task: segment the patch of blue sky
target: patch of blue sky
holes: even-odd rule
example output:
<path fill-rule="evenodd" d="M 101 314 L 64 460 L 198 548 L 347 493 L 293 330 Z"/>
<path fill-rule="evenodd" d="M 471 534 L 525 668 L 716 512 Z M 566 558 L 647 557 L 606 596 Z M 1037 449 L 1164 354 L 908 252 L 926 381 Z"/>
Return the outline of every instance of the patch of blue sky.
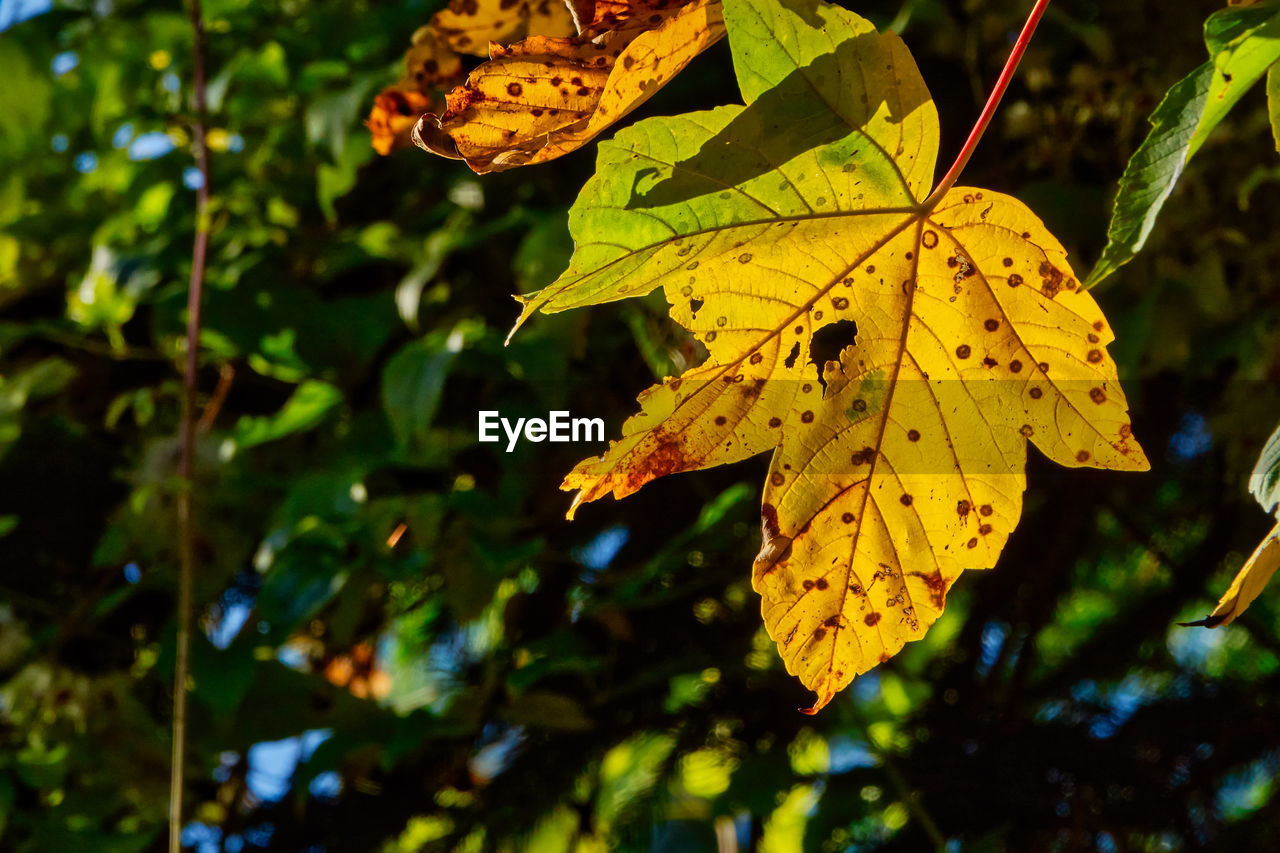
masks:
<path fill-rule="evenodd" d="M 51 67 L 52 73 L 56 76 L 61 76 L 75 69 L 79 63 L 78 55 L 72 51 L 66 51 L 55 55 L 51 62 Z"/>
<path fill-rule="evenodd" d="M 1213 436 L 1203 415 L 1196 412 L 1189 412 L 1182 417 L 1178 431 L 1170 437 L 1168 447 L 1170 455 L 1178 461 L 1189 461 L 1209 451 L 1213 445 Z"/>
<path fill-rule="evenodd" d="M 267 802 L 279 801 L 290 790 L 298 765 L 307 761 L 318 747 L 332 735 L 332 730 L 309 730 L 300 735 L 277 741 L 263 742 L 252 745 L 248 752 L 248 770 L 246 781 L 251 792 L 260 800 Z"/>
<path fill-rule="evenodd" d="M 616 525 L 602 531 L 585 544 L 574 549 L 572 553 L 573 558 L 587 569 L 594 571 L 602 571 L 609 566 L 629 539 L 629 531 L 624 525 Z"/>
<path fill-rule="evenodd" d="M 50 11 L 53 7 L 53 0 L 0 0 L 0 33 L 15 25 Z"/>
<path fill-rule="evenodd" d="M 153 131 L 137 136 L 128 145 L 128 155 L 131 160 L 138 161 L 148 161 L 157 159 L 171 153 L 175 148 L 175 144 L 168 134 L 158 131 Z"/>

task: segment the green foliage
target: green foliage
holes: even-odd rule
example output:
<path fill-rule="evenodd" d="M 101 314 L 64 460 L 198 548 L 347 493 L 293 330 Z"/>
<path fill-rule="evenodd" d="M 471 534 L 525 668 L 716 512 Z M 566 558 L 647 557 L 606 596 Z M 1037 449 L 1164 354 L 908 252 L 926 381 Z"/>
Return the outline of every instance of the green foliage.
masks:
<path fill-rule="evenodd" d="M 1205 40 L 1211 59 L 1172 87 L 1151 116 L 1152 130 L 1130 160 L 1121 181 L 1109 229 L 1107 246 L 1085 283 L 1091 287 L 1112 274 L 1145 246 L 1160 212 L 1173 191 L 1186 164 L 1249 89 L 1280 60 L 1280 3 L 1264 2 L 1257 5 L 1216 11 L 1205 23 Z"/>
<path fill-rule="evenodd" d="M 213 229 L 199 389 L 197 621 L 187 787 L 190 850 L 707 851 L 722 837 L 773 850 L 921 850 L 933 844 L 915 809 L 965 849 L 1266 849 L 1275 836 L 1275 718 L 1280 709 L 1280 599 L 1269 589 L 1234 626 L 1209 633 L 1172 625 L 1203 614 L 1269 524 L 1243 487 L 1280 409 L 1280 299 L 1271 129 L 1242 103 L 1181 174 L 1182 195 L 1104 296 L 1154 471 L 1136 478 L 1061 471 L 1035 460 L 1024 518 L 995 572 L 976 574 L 927 636 L 812 719 L 793 711 L 811 698 L 781 670 L 743 567 L 758 549 L 758 466 L 669 477 L 623 503 L 592 504 L 570 525 L 555 482 L 594 446 L 477 444 L 477 409 L 528 417 L 563 408 L 619 426 L 643 386 L 698 361 L 698 348 L 651 299 L 543 319 L 502 346 L 516 309 L 508 294 L 545 288 L 569 262 L 566 212 L 591 172 L 596 150 L 484 179 L 411 150 L 376 159 L 361 124 L 370 93 L 396 78 L 405 44 L 436 7 L 415 2 L 207 0 L 213 88 Z M 176 577 L 175 469 L 194 202 L 189 186 L 190 32 L 179 5 L 65 3 L 0 35 L 0 590 L 0 849 L 29 853 L 165 849 Z M 1099 254 L 1107 193 L 1145 129 L 1130 121 L 1203 57 L 1196 7 L 1168 3 L 1157 20 L 1129 0 L 1080 9 L 1059 3 L 965 179 L 1028 199 L 1077 258 Z M 963 136 L 1026 8 L 1025 2 L 866 2 L 856 7 L 882 27 L 897 19 L 938 101 L 946 140 Z M 711 109 L 728 100 L 728 49 L 715 49 L 650 100 L 646 117 Z M 54 57 L 70 51 L 76 67 L 54 74 Z"/>

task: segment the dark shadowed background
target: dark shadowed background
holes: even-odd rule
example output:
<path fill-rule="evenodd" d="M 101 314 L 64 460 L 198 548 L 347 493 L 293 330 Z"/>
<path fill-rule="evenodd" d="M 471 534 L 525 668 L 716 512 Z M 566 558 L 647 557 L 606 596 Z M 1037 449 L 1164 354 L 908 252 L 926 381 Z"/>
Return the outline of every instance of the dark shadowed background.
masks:
<path fill-rule="evenodd" d="M 547 285 L 568 261 L 567 209 L 593 168 L 594 145 L 550 164 L 483 177 L 411 148 L 378 158 L 362 123 L 376 91 L 394 81 L 411 34 L 438 6 L 428 0 L 209 0 L 213 233 L 200 383 L 204 408 L 196 488 L 199 563 L 186 842 L 200 853 L 251 851 L 817 851 L 1264 850 L 1280 844 L 1280 594 L 1269 590 L 1237 624 L 1213 632 L 1174 624 L 1203 616 L 1272 522 L 1245 491 L 1249 469 L 1280 415 L 1280 169 L 1259 91 L 1251 93 L 1191 164 L 1144 254 L 1096 292 L 1112 323 L 1137 435 L 1154 464 L 1148 475 L 1060 470 L 1032 452 L 1025 515 L 995 571 L 964 575 L 928 637 L 861 679 L 816 718 L 797 713 L 812 697 L 783 671 L 749 582 L 766 460 L 657 481 L 629 499 L 588 505 L 568 524 L 560 477 L 600 445 L 476 443 L 477 409 L 603 417 L 613 437 L 642 388 L 688 363 L 691 339 L 667 319 L 661 296 L 535 320 L 505 349 L 516 293 Z M 168 785 L 176 575 L 174 492 L 186 288 L 195 218 L 189 113 L 191 33 L 181 3 L 0 0 L 0 738 L 0 850 L 161 851 Z M 964 181 L 1017 195 L 1047 220 L 1084 273 L 1102 249 L 1111 193 L 1162 92 L 1205 59 L 1200 26 L 1215 2 L 1076 1 L 1054 5 Z M 938 101 L 945 164 L 959 147 L 1031 3 L 1008 0 L 868 0 L 849 7 L 903 33 Z M 636 116 L 678 113 L 738 99 L 723 42 L 646 104 Z"/>

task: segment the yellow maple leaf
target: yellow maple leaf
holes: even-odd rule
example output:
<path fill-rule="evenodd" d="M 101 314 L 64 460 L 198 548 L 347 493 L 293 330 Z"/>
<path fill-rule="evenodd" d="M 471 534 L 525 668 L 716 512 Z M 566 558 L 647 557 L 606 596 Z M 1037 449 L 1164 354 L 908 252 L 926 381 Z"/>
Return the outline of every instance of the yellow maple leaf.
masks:
<path fill-rule="evenodd" d="M 851 12 L 813 0 L 725 0 L 730 43 L 746 105 L 639 123 L 600 148 L 598 169 L 570 216 L 577 249 L 568 272 L 545 290 L 525 297 L 521 323 L 534 311 L 554 312 L 664 290 L 672 317 L 707 347 L 706 362 L 641 394 L 641 408 L 602 457 L 579 463 L 561 487 L 579 490 L 573 507 L 611 493 L 619 499 L 659 476 L 714 466 L 774 451 L 762 503 L 763 543 L 752 572 L 765 623 L 789 671 L 817 694 L 815 712 L 853 679 L 920 637 L 942 612 L 948 590 L 964 570 L 992 567 L 1020 516 L 1027 442 L 1062 465 L 1145 471 L 1149 463 L 1131 434 L 1127 407 L 1107 345 L 1114 336 L 1095 300 L 1080 287 L 1062 246 L 1027 207 L 1010 196 L 978 188 L 955 188 L 927 205 L 939 141 L 936 109 L 905 45 Z"/>
<path fill-rule="evenodd" d="M 530 36 L 568 37 L 576 32 L 572 13 L 563 0 L 451 0 L 447 8 L 434 15 L 430 25 L 442 43 L 456 52 L 485 57 L 489 55 L 491 43 L 502 45 Z"/>
<path fill-rule="evenodd" d="M 493 46 L 490 60 L 471 72 L 465 85 L 450 92 L 445 114 L 424 116 L 413 135 L 422 148 L 442 156 L 463 160 L 479 174 L 550 160 L 577 149 L 644 102 L 701 52 L 721 38 L 724 32 L 719 0 L 697 0 L 681 5 L 659 0 L 634 0 L 630 2 L 596 3 L 594 21 L 576 38 L 532 37 L 508 47 Z"/>

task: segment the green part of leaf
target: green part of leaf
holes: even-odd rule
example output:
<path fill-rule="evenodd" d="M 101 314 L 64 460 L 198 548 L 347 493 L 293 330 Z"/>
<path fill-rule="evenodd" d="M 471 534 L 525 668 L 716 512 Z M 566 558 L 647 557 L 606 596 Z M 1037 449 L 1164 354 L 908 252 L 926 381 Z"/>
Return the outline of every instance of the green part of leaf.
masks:
<path fill-rule="evenodd" d="M 1280 153 L 1280 61 L 1270 67 L 1268 72 L 1266 84 L 1266 91 L 1270 121 L 1277 152 Z"/>
<path fill-rule="evenodd" d="M 1172 87 L 1150 118 L 1153 128 L 1130 160 L 1121 179 L 1108 232 L 1108 244 L 1085 282 L 1085 288 L 1094 286 L 1129 261 L 1145 245 L 1160 212 L 1188 162 L 1244 93 L 1280 58 L 1280 3 L 1271 2 L 1249 7 L 1220 10 L 1206 21 L 1205 38 L 1211 59 Z"/>
<path fill-rule="evenodd" d="M 1272 434 L 1260 455 L 1250 478 L 1249 485 L 1250 491 L 1267 512 L 1277 511 L 1277 517 L 1280 517 L 1280 425 Z"/>
<path fill-rule="evenodd" d="M 382 385 L 382 402 L 398 446 L 401 450 L 418 451 L 426 449 L 430 443 L 429 431 L 438 409 L 445 382 L 458 356 L 469 340 L 478 337 L 483 329 L 472 323 L 460 323 L 451 331 L 441 330 L 405 345 L 388 362 L 384 370 Z"/>
<path fill-rule="evenodd" d="M 267 417 L 243 417 L 237 423 L 233 431 L 233 439 L 238 447 L 245 448 L 259 445 L 312 429 L 320 423 L 331 410 L 342 402 L 342 393 L 330 383 L 309 379 L 301 384 L 277 414 Z"/>
<path fill-rule="evenodd" d="M 1272 2 L 1245 8 L 1224 10 L 1213 15 L 1206 22 L 1206 41 L 1214 67 L 1213 79 L 1198 128 L 1189 145 L 1187 160 L 1200 149 L 1207 138 L 1240 99 L 1280 58 L 1280 3 Z"/>
<path fill-rule="evenodd" d="M 814 0 L 781 3 L 758 0 L 730 0 L 724 7 L 735 70 L 746 104 L 640 122 L 599 147 L 597 170 L 570 212 L 570 229 L 577 245 L 570 267 L 553 285 L 518 298 L 525 306 L 517 328 L 535 311 L 552 313 L 644 295 L 669 273 L 698 266 L 684 240 L 719 233 L 715 239 L 745 243 L 782 224 L 914 208 L 929 192 L 936 162 L 937 112 L 905 46 L 895 35 L 879 36 L 869 22 Z M 866 68 L 894 69 L 894 74 L 867 76 Z M 867 209 L 863 197 L 875 198 L 885 208 Z"/>

